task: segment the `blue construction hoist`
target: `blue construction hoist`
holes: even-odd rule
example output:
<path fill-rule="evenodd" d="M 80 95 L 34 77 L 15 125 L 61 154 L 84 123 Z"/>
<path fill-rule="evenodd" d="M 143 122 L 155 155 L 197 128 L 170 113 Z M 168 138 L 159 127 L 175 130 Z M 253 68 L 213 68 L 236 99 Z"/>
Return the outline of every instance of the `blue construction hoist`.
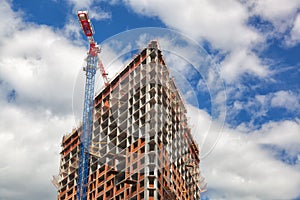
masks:
<path fill-rule="evenodd" d="M 80 136 L 80 141 L 79 148 L 80 146 L 79 159 L 78 177 L 77 186 L 77 200 L 87 200 L 87 188 L 89 173 L 89 167 L 90 147 L 91 139 L 93 128 L 93 119 L 94 97 L 94 92 L 95 76 L 97 68 L 99 68 L 102 76 L 106 85 L 108 84 L 108 79 L 106 75 L 104 67 L 101 61 L 99 56 L 100 52 L 100 48 L 94 40 L 93 36 L 94 32 L 90 21 L 88 17 L 88 11 L 78 11 L 78 18 L 84 33 L 89 40 L 89 50 L 87 58 L 87 66 L 83 69 L 86 73 L 85 98 L 84 99 L 83 121 L 82 124 L 82 132 Z"/>

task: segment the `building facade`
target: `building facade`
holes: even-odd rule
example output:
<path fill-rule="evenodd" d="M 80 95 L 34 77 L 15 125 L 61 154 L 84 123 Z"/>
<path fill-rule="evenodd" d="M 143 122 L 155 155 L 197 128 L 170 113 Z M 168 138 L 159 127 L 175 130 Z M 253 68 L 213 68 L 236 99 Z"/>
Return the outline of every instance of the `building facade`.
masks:
<path fill-rule="evenodd" d="M 159 200 L 163 199 L 170 200 L 200 200 L 202 180 L 199 167 L 200 161 L 198 147 L 193 138 L 187 125 L 186 109 L 181 96 L 173 80 L 170 76 L 168 68 L 165 63 L 161 52 L 156 41 L 153 41 L 143 50 L 95 97 L 93 133 L 91 139 L 88 192 L 87 199 L 92 200 L 119 200 L 123 199 L 138 200 Z M 76 184 L 78 161 L 80 128 L 63 137 L 60 168 L 60 173 L 58 181 L 58 200 L 76 200 Z"/>

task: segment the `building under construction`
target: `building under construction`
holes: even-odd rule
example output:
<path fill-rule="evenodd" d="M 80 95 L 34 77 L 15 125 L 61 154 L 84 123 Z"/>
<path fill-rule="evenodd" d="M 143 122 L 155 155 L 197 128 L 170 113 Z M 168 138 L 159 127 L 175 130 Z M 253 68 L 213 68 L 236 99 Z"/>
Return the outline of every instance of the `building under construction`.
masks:
<path fill-rule="evenodd" d="M 153 41 L 143 50 L 116 76 L 96 95 L 94 103 L 93 130 L 90 149 L 87 200 L 140 200 L 144 199 L 151 200 L 159 200 L 163 199 L 170 200 L 200 200 L 200 194 L 204 189 L 203 177 L 201 176 L 199 167 L 200 161 L 198 147 L 193 138 L 187 125 L 186 109 L 181 96 L 170 74 L 156 41 Z M 81 127 L 64 136 L 62 142 L 60 173 L 57 180 L 58 192 L 58 200 L 75 200 L 78 171 L 79 147 Z"/>

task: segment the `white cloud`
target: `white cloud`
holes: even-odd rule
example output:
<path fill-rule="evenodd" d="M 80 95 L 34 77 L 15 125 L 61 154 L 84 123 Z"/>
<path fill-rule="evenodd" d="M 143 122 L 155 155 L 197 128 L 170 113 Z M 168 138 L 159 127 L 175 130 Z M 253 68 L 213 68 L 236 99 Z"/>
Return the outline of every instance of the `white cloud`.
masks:
<path fill-rule="evenodd" d="M 287 114 L 296 115 L 300 113 L 300 102 L 299 93 L 290 91 L 281 90 L 274 92 L 270 92 L 266 94 L 257 94 L 254 96 L 249 96 L 246 98 L 241 97 L 240 95 L 246 95 L 249 88 L 246 89 L 237 85 L 237 91 L 231 89 L 227 90 L 227 94 L 232 98 L 233 102 L 227 110 L 228 111 L 227 120 L 232 122 L 238 121 L 235 122 L 242 123 L 238 125 L 239 127 L 243 126 L 247 126 L 247 128 L 254 130 L 259 126 L 252 124 L 257 120 L 259 120 L 265 117 L 269 119 L 275 114 L 269 113 L 274 109 L 280 108 L 283 110 L 280 112 Z M 244 120 L 236 119 L 236 116 L 241 112 L 245 112 L 249 114 L 250 119 L 248 121 Z"/>
<path fill-rule="evenodd" d="M 58 173 L 60 145 L 61 136 L 69 131 L 74 122 L 73 116 L 71 115 L 60 117 L 53 114 L 49 111 L 41 109 L 42 110 L 23 109 L 12 104 L 8 104 L 0 100 L 1 109 L 0 116 L 0 151 L 2 152 L 0 162 L 0 198 L 9 200 L 24 199 L 55 199 L 55 187 L 50 183 L 51 176 Z"/>
<path fill-rule="evenodd" d="M 2 80 L 13 89 L 15 89 L 18 95 L 17 102 L 23 104 L 42 106 L 46 107 L 52 110 L 71 112 L 71 107 L 65 107 L 72 98 L 72 85 L 64 83 L 70 83 L 75 79 L 85 54 L 84 49 L 76 46 L 49 28 L 44 26 L 38 27 L 30 27 L 28 28 L 19 30 L 18 28 L 9 38 L 5 37 L 0 39 L 2 45 L 0 55 L 0 69 L 1 73 L 0 78 Z"/>
<path fill-rule="evenodd" d="M 237 1 L 231 0 L 226 1 L 226 3 L 222 1 L 192 0 L 188 2 L 181 0 L 161 2 L 157 0 L 146 1 L 128 0 L 125 1 L 133 10 L 142 15 L 153 16 L 158 16 L 167 26 L 180 31 L 192 37 L 201 42 L 201 41 L 205 40 L 212 44 L 213 48 L 219 49 L 227 54 L 223 63 L 221 63 L 221 71 L 222 75 L 226 81 L 231 82 L 237 81 L 237 78 L 244 73 L 248 73 L 256 76 L 263 77 L 269 74 L 268 68 L 258 56 L 251 50 L 265 40 L 265 36 L 259 33 L 254 29 L 246 25 L 251 14 L 247 6 Z"/>
<path fill-rule="evenodd" d="M 215 130 L 209 127 L 214 127 L 215 122 L 210 119 L 205 112 L 192 110 L 196 108 L 190 107 L 191 118 L 196 119 L 194 123 L 198 121 L 199 125 L 198 128 L 202 127 L 201 133 L 208 131 L 205 137 L 194 135 L 199 144 L 208 143 L 213 144 L 214 141 L 216 144 L 213 150 L 209 155 L 202 159 L 201 168 L 204 176 L 208 185 L 208 196 L 212 199 L 228 199 L 232 200 L 243 199 L 271 200 L 275 199 L 282 200 L 297 198 L 300 194 L 298 189 L 300 186 L 300 172 L 298 166 L 291 166 L 273 157 L 273 154 L 264 149 L 262 145 L 267 144 L 276 145 L 289 151 L 290 145 L 299 146 L 299 142 L 300 125 L 299 121 L 293 121 L 271 122 L 265 125 L 259 130 L 253 131 L 246 128 L 242 131 L 237 129 L 225 128 L 222 131 L 220 141 L 211 135 L 217 135 L 220 133 L 214 133 Z M 294 153 L 299 154 L 300 148 L 294 148 Z"/>
<path fill-rule="evenodd" d="M 201 151 L 207 151 L 207 144 L 215 144 L 213 150 L 206 156 L 202 158 L 201 169 L 208 185 L 208 190 L 207 194 L 210 199 L 244 199 L 271 200 L 276 199 L 280 200 L 293 199 L 299 197 L 300 193 L 298 189 L 300 186 L 300 150 L 299 145 L 300 123 L 299 119 L 265 123 L 259 129 L 248 126 L 241 125 L 235 128 L 230 128 L 226 127 L 221 130 L 213 129 L 218 123 L 210 118 L 206 113 L 193 107 L 188 107 L 189 116 L 192 121 L 192 132 L 197 141 L 200 146 L 201 153 L 207 153 Z M 292 109 L 292 105 L 297 105 L 299 100 L 297 94 L 286 91 L 279 91 L 265 95 L 256 95 L 254 99 L 246 103 L 236 101 L 233 110 L 249 110 L 253 109 L 253 118 L 263 115 L 272 106 Z M 286 155 L 291 156 L 295 159 L 295 165 L 291 165 L 281 161 L 280 153 L 275 150 L 284 151 Z M 267 145 L 275 149 L 268 149 L 264 146 Z M 219 141 L 216 135 L 221 135 Z M 231 116 L 233 111 L 229 108 Z"/>
<path fill-rule="evenodd" d="M 254 106 L 260 106 L 262 110 L 266 110 L 264 112 L 273 107 L 274 108 L 278 107 L 286 109 L 288 111 L 295 113 L 299 113 L 300 111 L 300 102 L 299 94 L 294 93 L 290 91 L 287 91 L 281 90 L 276 92 L 265 94 L 267 95 L 256 95 L 255 97 L 250 104 L 247 105 L 248 109 L 252 109 L 249 107 Z"/>
<path fill-rule="evenodd" d="M 300 14 L 298 14 L 294 22 L 294 24 L 290 32 L 290 35 L 286 38 L 286 42 L 288 46 L 293 46 L 299 43 L 300 39 Z"/>
<path fill-rule="evenodd" d="M 70 17 L 65 25 L 63 29 L 63 31 L 60 31 L 64 36 L 68 38 L 72 38 L 74 39 L 73 42 L 78 42 L 80 44 L 83 42 L 81 41 L 80 40 L 80 39 L 82 35 L 82 29 L 80 25 L 79 27 L 79 22 L 73 18 Z"/>
<path fill-rule="evenodd" d="M 273 122 L 266 124 L 261 128 L 261 130 L 255 132 L 256 141 L 258 141 L 258 143 L 265 144 L 273 144 L 285 149 L 286 149 L 293 152 L 291 153 L 296 153 L 296 154 L 300 152 L 300 123 L 299 119 L 294 120 L 296 121 L 283 121 L 279 123 Z"/>
<path fill-rule="evenodd" d="M 262 1 L 256 0 L 252 0 L 247 2 L 252 8 L 253 13 L 262 17 L 266 20 L 271 22 L 275 28 L 275 32 L 283 33 L 292 25 L 294 18 L 295 15 L 300 7 L 300 1 L 298 0 L 287 0 L 283 1 L 279 0 L 266 0 Z"/>
<path fill-rule="evenodd" d="M 75 0 L 67 0 L 68 3 L 74 6 L 74 11 L 82 10 L 85 9 L 83 10 L 88 10 L 90 9 L 92 4 L 93 4 L 94 0 L 79 1 Z"/>
<path fill-rule="evenodd" d="M 103 11 L 99 8 L 98 7 L 94 8 L 92 7 L 88 10 L 90 10 L 89 13 L 90 18 L 96 20 L 103 20 L 110 19 L 112 17 L 111 14 L 111 13 Z"/>
<path fill-rule="evenodd" d="M 300 95 L 295 94 L 290 91 L 279 91 L 275 93 L 274 94 L 271 100 L 271 106 L 276 107 L 280 107 L 285 108 L 288 110 L 296 112 L 300 112 Z"/>
<path fill-rule="evenodd" d="M 72 86 L 85 56 L 85 49 L 77 46 L 81 41 L 73 41 L 63 36 L 62 31 L 43 26 L 25 22 L 21 18 L 22 14 L 13 12 L 8 2 L 1 1 L 0 18 L 4 19 L 0 29 L 0 105 L 1 109 L 0 116 L 0 151 L 2 152 L 0 162 L 0 199 L 12 200 L 21 199 L 56 199 L 56 189 L 50 183 L 51 176 L 58 173 L 60 145 L 61 137 L 72 129 L 75 123 L 72 113 Z M 8 96 L 14 89 L 15 97 L 8 102 Z"/>
<path fill-rule="evenodd" d="M 189 126 L 191 127 L 191 130 L 194 137 L 198 142 L 198 143 L 201 147 L 201 154 L 203 155 L 209 151 L 209 149 L 203 149 L 204 144 L 207 137 L 211 137 L 211 135 L 208 136 L 209 133 L 213 131 L 210 130 L 213 128 L 211 116 L 206 112 L 188 104 L 187 105 L 187 113 Z M 213 145 L 209 147 L 207 148 L 212 148 Z M 203 152 L 206 151 L 205 153 Z"/>
<path fill-rule="evenodd" d="M 73 0 L 67 0 L 67 2 L 71 5 L 73 5 L 73 12 L 81 11 L 86 10 L 89 12 L 89 17 L 94 20 L 101 20 L 110 19 L 111 17 L 111 13 L 105 11 L 101 8 L 95 5 L 96 0 L 87 0 L 83 1 Z"/>
<path fill-rule="evenodd" d="M 299 17 L 300 1 L 298 0 L 288 0 L 284 1 L 278 0 L 266 0 L 262 1 L 256 0 L 251 0 L 246 3 L 251 11 L 251 15 L 259 16 L 264 20 L 271 23 L 274 29 L 270 29 L 266 34 L 266 37 L 275 38 L 283 38 L 282 44 L 287 46 L 288 48 L 295 45 L 299 42 L 300 38 L 300 21 Z"/>
<path fill-rule="evenodd" d="M 252 43 L 260 40 L 260 36 L 254 31 L 246 26 L 245 25 L 248 15 L 246 8 L 243 5 L 236 1 L 230 0 L 225 2 L 221 1 L 209 1 L 205 0 L 199 1 L 195 0 L 191 0 L 187 3 L 185 0 L 169 1 L 165 1 L 161 2 L 157 0 L 147 1 L 127 0 L 126 2 L 137 12 L 143 15 L 153 16 L 157 16 L 170 27 L 175 28 L 197 39 L 207 39 L 213 44 L 215 48 L 220 48 L 228 50 L 233 49 L 237 46 L 242 47 L 248 46 Z"/>
<path fill-rule="evenodd" d="M 222 65 L 221 72 L 224 78 L 227 82 L 231 82 L 237 79 L 242 75 L 246 73 L 251 75 L 255 75 L 259 77 L 265 77 L 270 74 L 270 73 L 267 66 L 263 64 L 261 60 L 252 52 L 251 52 L 246 49 L 236 49 L 229 54 L 222 63 Z"/>
<path fill-rule="evenodd" d="M 14 31 L 17 27 L 22 28 L 23 26 L 19 17 L 20 17 L 21 13 L 20 12 L 18 13 L 14 12 L 10 9 L 10 5 L 9 3 L 5 1 L 1 1 L 0 14 L 0 15 L 4 20 L 0 24 L 0 36 L 1 38 L 5 37 L 9 37 Z M 0 53 L 2 50 L 3 49 L 0 49 Z M 0 44 L 1 46 L 1 41 Z"/>

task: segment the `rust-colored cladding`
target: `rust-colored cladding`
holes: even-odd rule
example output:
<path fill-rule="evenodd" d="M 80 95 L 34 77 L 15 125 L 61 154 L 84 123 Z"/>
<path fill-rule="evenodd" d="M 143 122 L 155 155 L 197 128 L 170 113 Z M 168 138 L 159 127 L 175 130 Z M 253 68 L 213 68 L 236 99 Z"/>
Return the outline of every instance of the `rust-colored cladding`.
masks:
<path fill-rule="evenodd" d="M 90 170 L 87 196 L 87 200 L 119 200 L 123 199 L 138 200 L 146 199 L 151 200 L 200 200 L 200 187 L 199 150 L 191 135 L 190 130 L 187 126 L 186 110 L 173 79 L 169 77 L 169 72 L 156 41 L 152 41 L 149 45 L 106 86 L 95 98 L 94 130 L 91 136 L 92 145 L 90 150 L 91 154 L 89 166 Z M 80 130 L 74 130 L 71 134 L 63 137 L 61 157 L 59 189 L 58 200 L 76 200 L 76 182 L 77 174 Z"/>

